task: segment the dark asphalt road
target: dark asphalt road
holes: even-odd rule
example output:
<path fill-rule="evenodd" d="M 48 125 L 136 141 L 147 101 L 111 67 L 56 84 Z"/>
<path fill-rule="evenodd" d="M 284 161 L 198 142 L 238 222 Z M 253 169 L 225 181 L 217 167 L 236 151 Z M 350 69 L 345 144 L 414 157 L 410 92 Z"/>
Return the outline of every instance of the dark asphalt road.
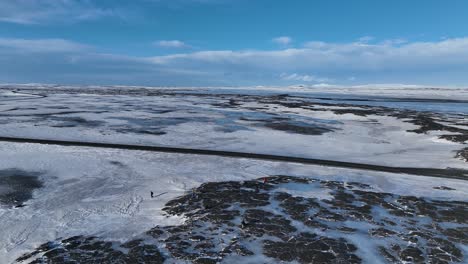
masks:
<path fill-rule="evenodd" d="M 26 138 L 8 137 L 0 137 L 0 142 L 30 143 L 37 144 L 42 144 L 66 146 L 74 146 L 100 148 L 119 149 L 158 152 L 200 155 L 228 157 L 235 158 L 243 158 L 272 161 L 281 162 L 287 162 L 335 167 L 354 169 L 375 171 L 415 175 L 468 180 L 468 170 L 454 169 L 423 168 L 405 167 L 395 167 L 369 164 L 349 162 L 309 158 L 295 157 L 275 155 L 226 151 L 217 150 L 199 149 L 173 147 L 153 146 L 122 144 L 70 141 Z"/>

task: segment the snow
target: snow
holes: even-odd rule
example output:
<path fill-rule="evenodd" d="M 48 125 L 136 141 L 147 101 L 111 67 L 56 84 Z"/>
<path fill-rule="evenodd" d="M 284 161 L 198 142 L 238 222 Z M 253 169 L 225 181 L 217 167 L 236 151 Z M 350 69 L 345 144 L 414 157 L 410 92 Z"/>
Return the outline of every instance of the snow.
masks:
<path fill-rule="evenodd" d="M 366 182 L 378 190 L 400 194 L 408 194 L 443 199 L 451 199 L 466 200 L 467 181 L 402 175 L 301 165 L 289 163 L 276 163 L 263 161 L 176 154 L 162 154 L 137 151 L 106 150 L 81 147 L 65 147 L 35 144 L 1 143 L 0 148 L 0 169 L 16 168 L 28 171 L 41 171 L 45 186 L 34 193 L 34 198 L 26 203 L 26 207 L 15 209 L 0 209 L 0 259 L 0 263 L 8 263 L 20 255 L 47 241 L 77 235 L 98 235 L 112 241 L 122 241 L 138 235 L 156 225 L 169 225 L 181 223 L 185 219 L 164 216 L 161 209 L 166 202 L 207 181 L 245 180 L 270 175 L 283 174 L 333 180 Z M 290 185 L 289 190 L 304 196 L 326 197 L 326 193 L 302 189 L 298 186 Z M 441 185 L 456 188 L 454 191 L 435 190 L 431 187 Z M 157 194 L 166 193 L 156 198 L 150 199 L 150 190 Z"/>
<path fill-rule="evenodd" d="M 15 88 L 27 88 L 39 91 L 56 87 L 44 85 L 15 86 L 9 85 L 10 89 L 0 89 L 0 136 L 169 146 L 226 150 L 316 158 L 394 166 L 468 169 L 467 163 L 454 158 L 454 152 L 466 146 L 438 138 L 439 132 L 420 134 L 408 132 L 419 127 L 394 117 L 371 115 L 365 117 L 352 114 L 338 115 L 332 112 L 338 106 L 320 107 L 320 111 L 309 111 L 252 101 L 246 102 L 239 109 L 213 105 L 229 99 L 191 95 L 157 96 L 109 95 L 86 93 L 83 89 L 117 89 L 113 87 L 65 87 L 78 92 L 74 94 L 52 93 L 45 98 L 25 93 L 12 93 Z M 466 201 L 468 181 L 334 168 L 290 163 L 231 158 L 82 147 L 67 147 L 39 144 L 25 144 L 0 142 L 0 170 L 15 169 L 40 172 L 44 184 L 22 208 L 0 208 L 0 263 L 8 263 L 45 242 L 77 235 L 96 235 L 111 241 L 126 241 L 157 225 L 176 225 L 184 222 L 184 218 L 164 215 L 162 209 L 165 203 L 208 181 L 240 181 L 273 175 L 287 175 L 348 182 L 360 182 L 368 184 L 378 191 L 437 199 Z M 443 88 L 435 89 L 354 87 L 345 89 L 300 87 L 280 88 L 271 87 L 257 88 L 215 88 L 170 88 L 177 91 L 225 93 L 276 94 L 281 92 L 309 96 L 321 94 L 364 96 L 379 96 L 468 100 L 468 89 Z M 253 122 L 239 120 L 239 117 L 256 118 L 270 118 L 277 115 L 315 126 L 331 128 L 332 132 L 319 135 L 306 135 L 270 129 Z M 307 188 L 295 182 L 279 187 L 294 195 L 324 199 L 330 197 L 326 189 Z M 369 243 L 356 233 L 347 237 L 356 244 Z M 261 256 L 261 248 L 249 261 L 273 261 Z M 378 258 L 370 251 L 358 253 L 367 261 Z M 137 133 L 137 129 L 167 132 L 163 135 Z M 123 90 L 144 89 L 149 87 L 116 87 Z M 446 186 L 456 190 L 437 190 L 433 186 Z M 456 104 L 452 107 L 461 113 L 465 109 Z M 419 108 L 429 109 L 423 103 L 419 103 Z M 156 198 L 150 199 L 150 191 L 154 192 Z M 467 125 L 452 125 L 463 129 Z M 252 111 L 257 106 L 263 111 Z M 357 104 L 353 109 L 362 109 Z M 359 223 L 346 223 L 352 226 Z"/>
<path fill-rule="evenodd" d="M 224 90 L 248 90 L 270 92 L 279 92 L 309 94 L 330 94 L 341 95 L 349 97 L 350 95 L 357 96 L 362 96 L 366 97 L 371 96 L 398 98 L 414 98 L 437 99 L 462 100 L 468 100 L 468 87 L 443 87 L 411 86 L 384 84 L 371 84 L 369 85 L 343 86 L 300 86 L 278 87 L 264 86 L 266 87 L 225 87 Z M 219 90 L 219 88 L 211 88 L 214 89 Z"/>
<path fill-rule="evenodd" d="M 117 143 L 174 146 L 272 154 L 368 163 L 382 165 L 414 167 L 467 168 L 467 164 L 460 160 L 454 159 L 455 152 L 463 148 L 463 144 L 438 139 L 437 132 L 422 134 L 407 132 L 418 127 L 395 117 L 373 115 L 364 117 L 351 114 L 337 115 L 332 112 L 332 106 L 321 111 L 313 111 L 249 101 L 238 108 L 228 108 L 212 105 L 228 100 L 218 97 L 181 95 L 168 97 L 164 96 L 97 95 L 91 94 L 49 94 L 47 98 L 35 98 L 31 100 L 4 101 L 0 102 L 0 136 L 8 136 L 34 138 L 107 142 Z M 329 128 L 334 131 L 320 135 L 306 135 L 270 129 L 253 122 L 239 120 L 240 116 L 255 119 L 269 119 L 279 115 L 307 125 Z M 261 111 L 249 110 L 253 107 L 262 107 Z M 152 131 L 167 134 L 151 134 Z"/>

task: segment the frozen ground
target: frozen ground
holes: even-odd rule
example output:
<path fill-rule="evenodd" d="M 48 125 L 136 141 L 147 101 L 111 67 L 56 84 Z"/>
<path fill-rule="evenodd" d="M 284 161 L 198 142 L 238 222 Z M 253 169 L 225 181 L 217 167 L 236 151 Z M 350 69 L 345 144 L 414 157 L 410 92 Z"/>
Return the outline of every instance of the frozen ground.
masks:
<path fill-rule="evenodd" d="M 466 262 L 468 254 L 467 226 L 468 181 L 277 162 L 180 154 L 20 143 L 0 142 L 0 263 L 15 262 L 19 257 L 27 263 L 37 258 L 55 262 L 77 258 L 82 262 L 89 262 L 96 253 L 104 261 L 154 261 L 211 263 L 216 260 L 228 263 L 244 262 L 248 263 L 290 261 L 304 263 L 324 259 L 359 263 L 414 262 Z M 30 85 L 0 87 L 0 137 L 34 138 L 168 146 L 237 151 L 359 162 L 368 164 L 413 167 L 466 169 L 467 111 L 451 100 L 432 102 L 439 105 L 419 107 L 427 102 L 420 100 L 389 106 L 387 101 L 354 101 L 344 97 L 286 94 L 289 90 L 267 89 L 156 89 L 132 87 L 39 87 Z M 417 91 L 417 99 L 427 99 L 432 96 Z M 445 106 L 456 111 L 439 111 L 441 103 Z M 454 97 L 467 91 L 451 90 Z M 150 198 L 150 190 L 158 197 Z"/>
<path fill-rule="evenodd" d="M 373 191 L 451 201 L 455 200 L 468 202 L 466 198 L 467 182 L 463 180 L 452 180 L 424 177 L 331 168 L 282 163 L 263 162 L 254 160 L 205 157 L 190 155 L 145 153 L 137 151 L 99 150 L 88 148 L 64 147 L 29 144 L 2 143 L 0 154 L 0 171 L 16 168 L 28 172 L 40 173 L 39 179 L 43 182 L 43 187 L 35 190 L 33 198 L 19 208 L 5 207 L 0 210 L 0 260 L 7 263 L 46 242 L 77 236 L 96 236 L 105 241 L 124 242 L 141 237 L 143 233 L 157 226 L 184 224 L 186 218 L 174 215 L 169 217 L 161 210 L 166 203 L 205 182 L 236 181 L 250 180 L 271 175 L 287 175 L 305 177 L 312 179 L 333 180 L 348 182 L 362 182 L 371 186 Z M 301 197 L 324 199 L 330 199 L 333 189 L 312 187 L 291 184 L 283 187 L 282 191 Z M 366 223 L 361 231 L 353 234 L 344 233 L 339 235 L 352 241 L 367 239 L 366 227 L 370 229 L 376 226 Z M 365 260 L 373 259 L 378 252 L 376 247 L 367 248 L 360 248 L 356 255 Z M 466 218 L 460 223 L 452 224 L 449 220 L 445 225 L 455 227 L 467 227 Z M 160 197 L 150 199 L 150 190 Z M 330 233 L 330 237 L 337 237 L 336 233 Z M 466 249 L 458 245 L 467 255 Z M 467 213 L 460 212 L 464 218 Z M 445 187 L 441 189 L 433 189 L 441 186 Z M 372 255 L 365 255 L 367 250 Z M 322 231 L 322 235 L 328 234 Z"/>
<path fill-rule="evenodd" d="M 369 102 L 372 105 L 362 105 L 363 101 L 342 102 L 339 98 L 328 98 L 314 99 L 309 96 L 285 95 L 276 90 L 247 91 L 250 95 L 244 94 L 245 89 L 220 89 L 214 94 L 214 89 L 166 89 L 98 87 L 81 88 L 71 87 L 21 88 L 0 88 L 0 93 L 23 99 L 0 101 L 0 136 L 9 136 L 34 138 L 91 141 L 153 145 L 180 146 L 187 147 L 295 156 L 396 166 L 439 167 L 467 168 L 467 163 L 456 157 L 468 138 L 468 102 L 459 107 L 459 103 L 449 102 L 437 102 L 447 108 L 455 108 L 459 110 L 451 113 L 437 113 L 438 106 L 431 112 L 414 110 L 415 105 L 427 105 L 433 103 L 423 101 L 413 102 L 410 108 L 406 109 L 404 104 L 394 108 L 380 106 L 382 100 Z"/>

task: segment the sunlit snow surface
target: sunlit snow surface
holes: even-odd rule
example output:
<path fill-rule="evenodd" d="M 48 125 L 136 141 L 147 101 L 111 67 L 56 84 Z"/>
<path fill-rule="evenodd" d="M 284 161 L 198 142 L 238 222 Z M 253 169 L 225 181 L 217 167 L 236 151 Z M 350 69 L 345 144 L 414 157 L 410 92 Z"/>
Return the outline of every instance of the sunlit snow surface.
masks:
<path fill-rule="evenodd" d="M 351 106 L 342 102 L 342 97 L 327 97 L 322 93 L 298 93 L 294 88 L 288 97 L 274 97 L 288 92 L 288 90 L 206 89 L 168 89 L 91 87 L 87 88 L 65 87 L 48 87 L 41 89 L 34 87 L 23 88 L 16 93 L 11 93 L 12 88 L 0 90 L 16 100 L 0 101 L 0 135 L 34 138 L 96 141 L 103 142 L 177 146 L 296 156 L 399 166 L 434 167 L 467 167 L 466 163 L 453 158 L 463 146 L 463 140 L 451 141 L 439 137 L 444 132 L 435 128 L 425 133 L 407 133 L 420 127 L 408 121 L 420 112 L 399 113 L 403 108 L 380 109 L 361 105 L 364 101 L 357 101 L 358 105 Z M 460 110 L 434 117 L 435 122 L 446 123 L 448 128 L 457 128 L 461 131 L 447 131 L 451 135 L 464 134 L 467 130 L 468 101 L 463 103 L 455 102 L 437 102 L 449 108 L 456 108 Z M 435 102 L 424 102 L 410 103 L 427 107 Z M 380 100 L 367 102 L 372 105 L 382 103 L 385 107 L 387 102 Z M 465 96 L 454 92 L 453 99 Z M 451 91 L 443 91 L 444 96 Z M 348 99 L 354 94 L 347 94 Z M 42 94 L 48 97 L 36 96 Z"/>
<path fill-rule="evenodd" d="M 404 98 L 403 91 L 384 90 L 369 97 L 360 92 L 334 90 L 310 92 L 304 88 L 196 89 L 169 89 L 110 87 L 92 87 L 10 86 L 0 88 L 0 136 L 169 146 L 225 150 L 348 161 L 391 166 L 468 169 L 468 165 L 458 153 L 463 149 L 468 128 L 466 102 L 451 99 L 466 100 L 466 90 L 418 91 L 406 98 L 437 99 L 437 93 L 444 94 L 443 101 L 416 101 L 374 100 L 378 95 L 388 98 Z M 0 142 L 0 177 L 17 171 L 38 178 L 42 186 L 31 185 L 32 198 L 20 203 L 3 203 L 0 207 L 0 263 L 8 263 L 46 242 L 57 241 L 74 236 L 96 236 L 104 241 L 125 242 L 139 237 L 156 226 L 179 225 L 187 221 L 187 217 L 167 214 L 162 209 L 166 203 L 207 182 L 244 181 L 275 175 L 297 176 L 327 181 L 358 182 L 370 185 L 373 191 L 438 200 L 467 202 L 468 181 L 333 168 L 256 160 L 147 152 Z M 369 242 L 369 224 L 351 220 L 346 224 L 360 231 L 352 233 L 330 232 L 307 228 L 322 236 L 342 237 L 359 247 L 355 254 L 366 263 L 386 262 L 377 247 Z M 323 200 L 331 199 L 332 187 L 314 188 L 293 183 L 278 186 L 278 190 L 295 196 Z M 254 253 L 258 258 L 249 257 L 248 261 L 274 261 L 264 254 L 260 243 Z M 441 223 L 442 228 L 468 228 L 466 217 L 459 223 Z M 467 259 L 468 251 L 465 239 L 455 245 Z M 0 189 L 0 195 L 9 194 L 17 187 L 4 184 Z M 272 203 L 266 210 L 277 211 L 281 208 Z M 240 261 L 232 256 L 224 259 L 225 263 Z M 158 245 L 164 254 L 170 254 L 163 244 Z M 150 191 L 159 196 L 151 200 Z"/>

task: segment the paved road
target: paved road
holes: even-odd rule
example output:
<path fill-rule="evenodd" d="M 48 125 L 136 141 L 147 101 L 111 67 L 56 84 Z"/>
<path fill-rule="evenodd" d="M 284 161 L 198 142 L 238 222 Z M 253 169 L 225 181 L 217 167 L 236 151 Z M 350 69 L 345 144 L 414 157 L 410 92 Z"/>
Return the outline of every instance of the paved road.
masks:
<path fill-rule="evenodd" d="M 26 138 L 8 137 L 0 137 L 0 142 L 30 143 L 37 144 L 42 144 L 66 146 L 73 146 L 118 149 L 158 152 L 201 155 L 243 158 L 283 162 L 287 162 L 325 166 L 374 171 L 408 174 L 415 175 L 468 180 L 468 170 L 456 169 L 421 168 L 403 167 L 396 167 L 359 163 L 309 158 L 295 157 L 275 155 L 250 153 L 217 150 L 199 149 L 171 147 L 136 145 L 105 143 L 70 141 Z"/>

